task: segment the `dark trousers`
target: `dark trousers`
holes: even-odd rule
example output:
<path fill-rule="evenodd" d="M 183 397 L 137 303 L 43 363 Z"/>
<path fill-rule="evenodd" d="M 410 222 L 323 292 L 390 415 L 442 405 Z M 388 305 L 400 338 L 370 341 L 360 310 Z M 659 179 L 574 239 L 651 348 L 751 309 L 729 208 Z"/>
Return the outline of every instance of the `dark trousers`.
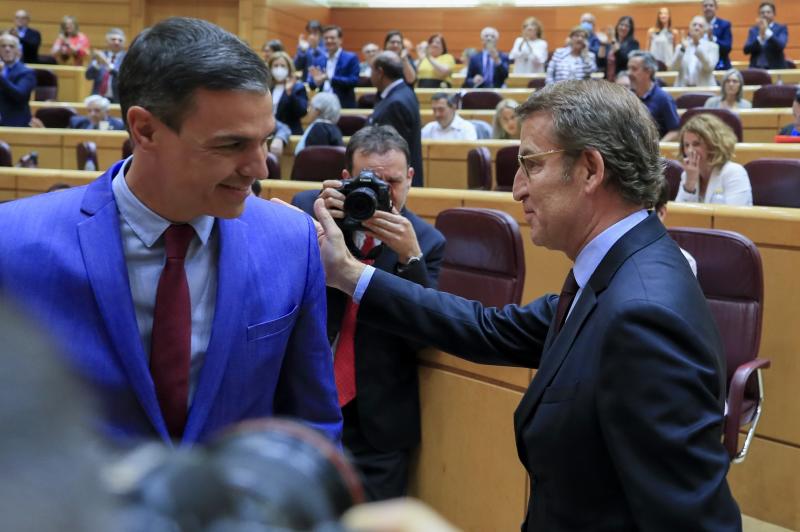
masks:
<path fill-rule="evenodd" d="M 373 501 L 382 500 L 405 496 L 407 491 L 410 450 L 406 449 L 389 451 L 382 451 L 371 446 L 362 432 L 358 416 L 357 398 L 343 407 L 343 445 L 351 455 L 352 461 L 359 472 L 368 500 Z"/>

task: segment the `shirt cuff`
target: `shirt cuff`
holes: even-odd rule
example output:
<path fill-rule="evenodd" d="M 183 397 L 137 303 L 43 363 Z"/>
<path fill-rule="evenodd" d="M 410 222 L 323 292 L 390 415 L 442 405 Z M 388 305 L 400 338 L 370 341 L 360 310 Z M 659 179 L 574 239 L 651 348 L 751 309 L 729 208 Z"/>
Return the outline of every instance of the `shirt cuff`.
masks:
<path fill-rule="evenodd" d="M 360 276 L 353 294 L 352 298 L 355 303 L 359 304 L 368 287 L 375 270 L 374 266 L 366 265 Z"/>

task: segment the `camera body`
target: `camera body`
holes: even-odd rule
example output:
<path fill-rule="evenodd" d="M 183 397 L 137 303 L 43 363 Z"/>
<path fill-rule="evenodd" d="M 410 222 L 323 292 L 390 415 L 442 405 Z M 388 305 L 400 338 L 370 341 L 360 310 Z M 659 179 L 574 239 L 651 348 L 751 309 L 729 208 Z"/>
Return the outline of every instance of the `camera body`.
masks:
<path fill-rule="evenodd" d="M 349 232 L 363 229 L 362 222 L 372 217 L 376 210 L 391 211 L 392 203 L 389 185 L 368 168 L 360 172 L 356 177 L 342 181 L 342 186 L 339 190 L 345 197 L 343 209 L 345 216 L 341 223 L 342 231 Z"/>

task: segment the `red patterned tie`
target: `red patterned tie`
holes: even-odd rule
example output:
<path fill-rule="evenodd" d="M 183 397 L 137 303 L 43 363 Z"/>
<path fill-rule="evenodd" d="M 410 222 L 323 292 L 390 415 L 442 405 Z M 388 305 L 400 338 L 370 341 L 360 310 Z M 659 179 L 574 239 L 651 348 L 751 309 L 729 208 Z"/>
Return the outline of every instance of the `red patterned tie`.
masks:
<path fill-rule="evenodd" d="M 572 269 L 571 268 L 565 281 L 559 298 L 555 320 L 556 320 L 556 333 L 558 333 L 562 327 L 566 319 L 570 307 L 579 289 L 579 285 L 577 283 Z"/>
<path fill-rule="evenodd" d="M 112 54 L 109 64 L 104 70 L 98 90 L 98 94 L 101 96 L 107 96 L 109 89 L 111 71 L 113 67 L 116 56 L 116 54 Z"/>
<path fill-rule="evenodd" d="M 154 314 L 151 344 L 150 368 L 160 407 L 171 437 L 178 439 L 182 436 L 187 416 L 188 405 L 189 373 L 191 341 L 191 310 L 189 288 L 184 266 L 184 261 L 188 247 L 195 234 L 192 225 L 170 225 L 164 233 L 166 252 L 166 261 L 158 284 Z"/>
<path fill-rule="evenodd" d="M 345 308 L 334 358 L 334 372 L 340 407 L 344 406 L 355 398 L 356 394 L 355 357 L 354 341 L 356 326 L 358 306 L 350 297 Z M 366 236 L 360 252 L 365 256 L 375 246 L 374 239 L 370 236 Z M 372 264 L 374 260 L 363 259 L 364 264 Z"/>

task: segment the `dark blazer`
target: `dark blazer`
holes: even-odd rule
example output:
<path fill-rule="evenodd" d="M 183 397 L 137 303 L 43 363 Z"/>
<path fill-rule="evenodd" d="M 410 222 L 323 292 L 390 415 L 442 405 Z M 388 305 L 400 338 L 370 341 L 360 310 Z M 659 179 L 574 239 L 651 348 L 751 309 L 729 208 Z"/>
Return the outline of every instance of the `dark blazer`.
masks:
<path fill-rule="evenodd" d="M 92 60 L 85 73 L 85 79 L 93 81 L 92 94 L 99 94 L 101 87 L 103 78 L 109 69 L 104 66 L 100 66 L 96 60 Z M 119 97 L 117 77 L 118 73 L 126 52 L 122 51 L 116 55 L 110 69 L 110 77 L 109 83 L 111 83 L 112 95 L 109 99 L 114 103 L 119 103 Z M 110 51 L 105 51 L 104 54 L 110 62 L 113 55 Z M 104 93 L 100 96 L 106 96 Z"/>
<path fill-rule="evenodd" d="M 615 56 L 615 74 L 627 69 L 628 57 L 631 52 L 640 48 L 638 40 L 632 38 L 628 38 L 621 42 L 618 50 L 614 52 Z"/>
<path fill-rule="evenodd" d="M 277 415 L 296 417 L 338 443 L 341 432 L 341 413 L 336 398 L 330 350 L 325 332 L 324 277 L 313 225 L 305 215 L 250 196 L 241 217 L 214 221 L 219 240 L 218 284 L 211 336 L 196 385 L 182 443 L 203 441 L 234 422 Z M 112 190 L 112 180 L 123 162 L 118 162 L 91 184 L 55 194 L 45 194 L 0 205 L 0 291 L 18 302 L 35 318 L 47 324 L 47 330 L 61 345 L 69 362 L 98 395 L 108 417 L 106 428 L 115 437 L 153 437 L 170 441 L 147 364 L 146 347 L 142 345 L 129 285 L 117 207 Z"/>
<path fill-rule="evenodd" d="M 20 37 L 20 41 L 23 53 L 22 60 L 25 63 L 38 63 L 39 61 L 38 56 L 41 43 L 41 36 L 40 32 L 29 27 L 26 31 L 24 37 Z"/>
<path fill-rule="evenodd" d="M 727 70 L 731 68 L 731 64 L 729 56 L 732 46 L 732 38 L 731 23 L 725 19 L 715 18 L 712 29 L 715 40 L 719 48 L 719 60 L 716 66 L 715 70 Z"/>
<path fill-rule="evenodd" d="M 301 123 L 301 118 L 307 114 L 308 100 L 307 92 L 303 83 L 298 81 L 293 86 L 290 92 L 285 91 L 279 100 L 274 113 L 277 119 L 290 127 L 293 135 L 302 135 L 303 131 Z"/>
<path fill-rule="evenodd" d="M 324 57 L 327 52 L 322 44 L 318 47 L 314 48 L 310 48 L 304 51 L 298 49 L 298 51 L 294 58 L 294 64 L 296 71 L 302 71 L 302 79 L 307 79 L 308 71 L 308 67 L 314 63 L 315 59 L 321 56 Z"/>
<path fill-rule="evenodd" d="M 309 125 L 310 130 L 305 141 L 305 147 L 312 146 L 345 146 L 339 127 L 335 124 L 324 122 L 315 122 Z"/>
<path fill-rule="evenodd" d="M 525 306 L 488 308 L 452 295 L 426 290 L 377 270 L 362 299 L 357 318 L 391 333 L 403 334 L 475 362 L 539 368 L 514 415 L 518 455 L 530 474 L 531 496 L 524 530 L 659 531 L 691 530 L 724 531 L 741 530 L 741 516 L 725 479 L 730 462 L 721 442 L 726 373 L 720 337 L 699 286 L 681 252 L 654 214 L 617 240 L 589 280 L 558 335 L 551 325 L 559 297 L 547 295 Z"/>
<path fill-rule="evenodd" d="M 19 60 L 8 69 L 7 76 L 0 75 L 0 126 L 23 127 L 28 127 L 31 119 L 31 114 L 29 104 L 30 96 L 36 85 L 35 72 Z"/>
<path fill-rule="evenodd" d="M 483 75 L 483 51 L 479 51 L 470 58 L 467 72 L 463 86 L 465 88 L 501 88 L 508 76 L 509 72 L 509 58 L 507 54 L 499 52 L 500 58 L 500 62 L 494 65 L 493 82 L 491 86 L 484 84 L 476 86 L 473 81 L 474 75 Z"/>
<path fill-rule="evenodd" d="M 354 53 L 342 50 L 335 68 L 333 79 L 329 80 L 333 91 L 339 99 L 342 108 L 356 108 L 355 88 L 359 80 L 359 72 L 360 70 L 358 56 Z M 321 54 L 313 60 L 313 65 L 318 67 L 324 71 L 326 69 L 327 57 L 325 54 Z M 309 74 L 307 77 L 307 82 L 312 89 L 319 89 L 314 82 L 313 77 Z"/>
<path fill-rule="evenodd" d="M 420 418 L 416 352 L 424 345 L 410 341 L 402 334 L 387 334 L 376 327 L 358 321 L 355 338 L 355 358 L 358 418 L 362 431 L 372 446 L 382 451 L 406 449 L 416 446 L 420 439 Z M 436 288 L 444 255 L 445 239 L 439 231 L 407 209 L 400 212 L 411 222 L 423 253 L 423 260 L 405 272 L 399 274 L 395 269 L 398 258 L 395 252 L 385 246 L 376 258 L 374 267 L 427 288 Z M 332 343 L 339 332 L 348 296 L 337 290 L 328 287 L 328 336 Z M 291 202 L 313 216 L 313 203 L 318 195 L 317 189 L 299 192 Z"/>
<path fill-rule="evenodd" d="M 74 116 L 70 119 L 68 127 L 72 129 L 98 129 L 98 127 L 91 122 L 88 117 L 77 115 L 79 116 Z M 122 120 L 115 117 L 108 116 L 109 125 L 111 130 L 125 130 L 125 126 Z"/>
<path fill-rule="evenodd" d="M 410 152 L 410 159 L 409 163 L 414 169 L 413 186 L 423 186 L 424 182 L 421 140 L 421 124 L 419 104 L 413 89 L 404 83 L 400 83 L 392 89 L 386 97 L 378 100 L 369 121 L 372 125 L 389 125 L 395 128 L 398 132 L 408 143 Z"/>
<path fill-rule="evenodd" d="M 784 49 L 787 43 L 788 35 L 788 31 L 786 26 L 774 22 L 771 27 L 773 34 L 765 43 L 763 47 L 765 52 L 767 63 L 766 68 L 773 69 L 781 69 L 786 68 Z M 744 53 L 750 55 L 750 68 L 760 68 L 758 64 L 758 59 L 762 50 L 762 46 L 758 39 L 759 30 L 757 24 L 750 28 L 746 42 L 744 46 Z"/>

